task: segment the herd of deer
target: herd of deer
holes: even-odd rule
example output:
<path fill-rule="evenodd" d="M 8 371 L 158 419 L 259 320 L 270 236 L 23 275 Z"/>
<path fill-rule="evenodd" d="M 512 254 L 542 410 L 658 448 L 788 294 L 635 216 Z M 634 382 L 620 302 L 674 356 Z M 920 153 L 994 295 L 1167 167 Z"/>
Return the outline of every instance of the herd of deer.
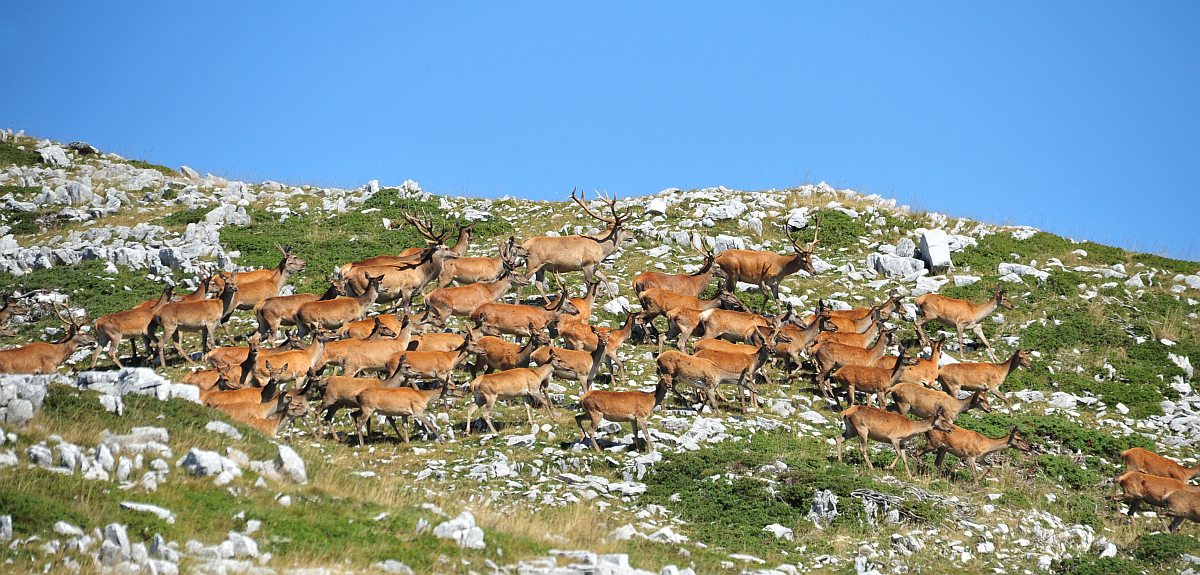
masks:
<path fill-rule="evenodd" d="M 991 410 L 989 394 L 1008 402 L 999 388 L 1011 372 L 1031 365 L 1026 351 L 1018 350 L 1006 361 L 940 365 L 945 337 L 932 342 L 922 328 L 931 321 L 957 330 L 959 352 L 964 351 L 963 331 L 971 330 L 996 361 L 981 322 L 999 307 L 1013 308 L 1002 289 L 982 304 L 929 293 L 915 298 L 915 331 L 930 356 L 913 358 L 887 322 L 903 308 L 896 294 L 870 308 L 831 310 L 822 304 L 804 318 L 788 304 L 783 314 L 765 315 L 768 301 L 779 302 L 779 282 L 801 271 L 814 275 L 812 256 L 819 237 L 820 220 L 807 246 L 790 237 L 792 253 L 731 249 L 715 254 L 698 241 L 693 247 L 705 258 L 699 270 L 690 274 L 640 273 L 633 282 L 642 311 L 627 310 L 619 329 L 591 325 L 592 308 L 599 286 L 611 287 L 598 266 L 634 237 L 613 198 L 601 197 L 610 215 L 597 214 L 573 191 L 572 200 L 605 226 L 599 234 L 534 237 L 519 245 L 512 237 L 499 243 L 498 257 L 464 257 L 475 230 L 460 225 L 456 244 L 447 246 L 448 231 L 426 217 L 404 216 L 429 244 L 342 265 L 323 294 L 280 295 L 290 276 L 305 270 L 305 262 L 285 246 L 277 267 L 244 272 L 202 273 L 195 291 L 179 297 L 169 285 L 158 298 L 95 320 L 93 368 L 103 351 L 120 367 L 120 342 L 129 339 L 136 362 L 140 338 L 148 361 L 166 367 L 166 341 L 186 361 L 196 363 L 183 347 L 182 333 L 199 331 L 203 356 L 211 368 L 190 373 L 181 380 L 200 389 L 200 401 L 273 436 L 284 424 L 310 413 L 310 400 L 319 393 L 317 412 L 334 439 L 333 419 L 340 410 L 350 408 L 359 446 L 365 443 L 373 416 L 383 416 L 407 444 L 411 418 L 436 437 L 440 430 L 428 412 L 434 401 L 469 392 L 465 431 L 470 434 L 475 413 L 493 434 L 492 409 L 498 400 L 523 400 L 528 423 L 533 423 L 532 405 L 554 414 L 547 388 L 553 378 L 579 382 L 577 425 L 594 450 L 600 449 L 595 433 L 602 420 L 631 423 L 635 439 L 654 449 L 648 419 L 669 391 L 699 414 L 706 406 L 717 412 L 724 388 L 731 385 L 743 410 L 757 408 L 757 391 L 772 360 L 782 361 L 786 380 L 795 379 L 802 365 L 811 364 L 819 392 L 833 402 L 850 404 L 840 415 L 846 431 L 835 442 L 840 462 L 845 440 L 858 439 L 864 462 L 871 467 L 867 440 L 891 444 L 909 476 L 906 443 L 920 434 L 927 438 L 921 453 L 936 452 L 937 467 L 948 452 L 965 462 L 979 482 L 978 459 L 1010 447 L 1030 451 L 1030 443 L 1015 430 L 996 439 L 954 425 L 955 417 L 969 409 Z M 1159 506 L 1178 519 L 1200 519 L 1200 489 L 1185 483 L 1200 473 L 1141 449 L 1123 453 L 1130 470 L 1116 479 L 1133 514 L 1141 502 Z M 93 343 L 71 315 L 55 308 L 67 328 L 63 339 L 0 351 L 0 373 L 47 373 L 55 371 L 79 346 Z M 603 363 L 613 383 L 626 376 L 619 348 L 657 339 L 657 384 L 653 392 L 591 389 Z M 258 327 L 245 346 L 212 347 L 219 326 L 231 340 L 226 321 L 238 310 L 253 312 Z M 758 312 L 750 311 L 734 293 L 739 282 L 757 286 L 764 298 Z M 581 271 L 588 290 L 582 297 L 571 297 L 560 274 Z M 532 283 L 542 297 L 537 305 L 524 304 L 521 291 Z M 413 299 L 436 281 L 437 287 L 423 297 L 424 312 L 412 313 Z M 445 329 L 452 316 L 469 323 L 461 333 Z M 469 385 L 458 387 L 453 380 L 458 369 L 469 373 Z M 557 294 L 548 297 L 547 271 L 557 276 Z M 392 303 L 394 313 L 368 314 L 382 303 Z M 7 319 L 15 304 L 6 300 L 0 319 Z M 284 342 L 272 348 L 280 330 L 290 327 Z M 680 383 L 695 394 L 688 398 L 678 389 Z M 665 333 L 655 327 L 659 317 L 666 321 Z M 715 296 L 703 298 L 718 279 Z M 503 301 L 516 289 L 515 304 Z M 670 339 L 677 349 L 662 350 Z M 897 343 L 898 355 L 885 355 Z M 421 381 L 437 383 L 421 390 Z"/>

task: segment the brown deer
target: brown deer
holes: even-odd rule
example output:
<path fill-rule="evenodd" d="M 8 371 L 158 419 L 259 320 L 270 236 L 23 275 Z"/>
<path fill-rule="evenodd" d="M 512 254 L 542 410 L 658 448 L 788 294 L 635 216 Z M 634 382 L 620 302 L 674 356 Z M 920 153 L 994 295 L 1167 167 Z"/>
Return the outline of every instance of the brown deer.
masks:
<path fill-rule="evenodd" d="M 1112 495 L 1111 499 L 1118 502 L 1126 502 L 1130 505 L 1127 512 L 1130 517 L 1135 516 L 1142 503 L 1157 507 L 1168 507 L 1169 498 L 1176 492 L 1193 489 L 1187 482 L 1177 479 L 1157 476 L 1136 471 L 1126 471 L 1114 478 L 1113 488 L 1114 492 L 1119 487 L 1123 493 L 1116 495 Z"/>
<path fill-rule="evenodd" d="M 776 356 L 786 358 L 792 365 L 786 378 L 791 379 L 796 376 L 802 365 L 802 355 L 815 340 L 820 333 L 829 332 L 836 332 L 837 328 L 832 322 L 828 321 L 828 316 L 818 315 L 806 326 L 800 326 L 790 322 L 782 323 L 778 330 L 780 337 L 775 349 Z"/>
<path fill-rule="evenodd" d="M 419 218 L 409 213 L 403 213 L 402 217 L 416 229 L 426 240 L 428 247 L 412 247 L 404 249 L 396 256 L 385 255 L 377 256 L 346 264 L 338 268 L 338 276 L 344 278 L 350 277 L 355 267 L 386 266 L 404 266 L 417 263 L 429 255 L 431 251 L 441 244 L 447 232 L 443 229 L 435 231 L 431 218 L 426 214 Z M 474 233 L 473 225 L 459 225 L 457 242 L 450 250 L 457 256 L 465 255 Z"/>
<path fill-rule="evenodd" d="M 877 309 L 881 317 L 885 320 L 900 310 L 901 297 L 891 291 L 887 300 L 877 306 L 865 308 L 855 308 L 847 310 L 833 310 L 826 307 L 823 300 L 818 300 L 818 313 L 808 316 L 805 320 L 806 323 L 811 323 L 812 319 L 820 313 L 824 313 L 830 317 L 835 318 L 841 318 L 855 320 L 862 319 L 870 315 L 872 311 Z"/>
<path fill-rule="evenodd" d="M 933 413 L 938 406 L 942 407 L 947 417 L 953 421 L 964 412 L 970 409 L 976 408 L 986 413 L 992 410 L 986 392 L 976 392 L 963 399 L 958 399 L 938 390 L 930 389 L 920 384 L 902 382 L 891 387 L 890 393 L 900 413 L 907 416 L 910 412 L 919 417 L 926 417 Z"/>
<path fill-rule="evenodd" d="M 626 242 L 634 239 L 634 234 L 623 226 L 630 218 L 629 213 L 618 213 L 615 206 L 616 198 L 600 197 L 611 213 L 611 217 L 603 217 L 593 212 L 573 189 L 571 197 L 591 217 L 608 225 L 606 229 L 595 236 L 573 235 L 558 237 L 542 236 L 529 239 L 521 245 L 527 251 L 525 278 L 535 278 L 535 284 L 544 300 L 546 295 L 545 272 L 563 272 L 582 271 L 585 282 L 592 283 L 597 276 L 607 284 L 607 279 L 598 268 L 598 264 L 610 256 Z"/>
<path fill-rule="evenodd" d="M 842 463 L 843 444 L 847 440 L 855 437 L 859 439 L 862 456 L 869 469 L 874 469 L 869 456 L 867 445 L 868 439 L 891 444 L 898 457 L 886 468 L 892 471 L 897 461 L 903 462 L 907 476 L 912 477 L 904 447 L 911 438 L 925 433 L 932 429 L 943 431 L 950 431 L 953 424 L 946 418 L 942 409 L 938 407 L 930 417 L 920 420 L 912 420 L 904 416 L 884 410 L 864 405 L 854 405 L 839 413 L 845 426 L 845 432 L 836 438 L 837 460 Z"/>
<path fill-rule="evenodd" d="M 384 328 L 398 334 L 409 320 L 407 316 L 400 314 L 381 314 L 346 323 L 337 332 L 338 337 L 349 339 L 365 339 L 380 328 Z"/>
<path fill-rule="evenodd" d="M 94 340 L 91 335 L 80 331 L 81 326 L 72 315 L 65 305 L 60 309 L 58 304 L 52 304 L 56 315 L 64 324 L 66 331 L 63 337 L 54 342 L 36 342 L 5 350 L 0 350 L 0 373 L 17 374 L 53 374 L 74 353 L 78 346 L 91 344 Z"/>
<path fill-rule="evenodd" d="M 228 367 L 243 363 L 250 354 L 251 347 L 230 346 L 216 348 L 205 355 L 204 359 L 214 367 L 223 366 Z M 302 349 L 307 346 L 294 330 L 287 334 L 287 338 L 281 344 L 269 349 L 259 349 L 260 354 L 264 357 L 269 357 L 276 354 L 295 349 Z M 256 349 L 261 343 L 261 336 L 255 335 L 247 339 Z"/>
<path fill-rule="evenodd" d="M 604 327 L 594 327 L 586 324 L 576 323 L 570 323 L 560 326 L 559 331 L 566 348 L 589 352 L 595 351 L 603 339 L 605 347 L 605 360 L 610 374 L 615 378 L 614 364 L 620 371 L 622 380 L 626 379 L 626 371 L 624 362 L 617 353 L 618 349 L 631 337 L 638 326 L 645 326 L 644 315 L 631 313 L 626 309 L 626 317 L 621 327 L 616 329 Z"/>
<path fill-rule="evenodd" d="M 527 339 L 524 345 L 509 342 L 494 336 L 479 336 L 477 332 L 473 332 L 471 344 L 468 348 L 469 352 L 476 355 L 477 359 L 471 366 L 469 372 L 472 379 L 476 377 L 480 370 L 489 373 L 511 369 L 518 367 L 527 367 L 531 361 L 533 352 L 540 346 L 548 344 L 548 340 L 542 338 L 540 332 Z"/>
<path fill-rule="evenodd" d="M 961 363 L 946 365 L 939 370 L 937 380 L 948 394 L 957 397 L 960 390 L 989 392 L 1001 399 L 1008 405 L 1012 404 L 1005 395 L 999 392 L 999 388 L 1010 374 L 1020 367 L 1030 368 L 1031 364 L 1027 352 L 1017 349 L 1008 360 L 1000 363 Z"/>
<path fill-rule="evenodd" d="M 648 418 L 655 408 L 661 404 L 665 397 L 668 385 L 660 379 L 653 393 L 638 391 L 610 391 L 592 390 L 585 393 L 579 398 L 579 406 L 584 412 L 576 415 L 575 419 L 581 430 L 585 441 L 590 438 L 592 447 L 595 451 L 600 451 L 595 433 L 603 419 L 615 422 L 631 422 L 635 445 L 640 428 L 643 434 L 649 451 L 654 452 L 654 447 L 648 425 Z M 584 427 L 584 420 L 590 421 L 589 429 Z"/>
<path fill-rule="evenodd" d="M 867 366 L 874 365 L 884 354 L 891 341 L 895 330 L 885 330 L 882 335 L 871 348 L 864 348 L 828 342 L 814 344 L 808 351 L 816 368 L 816 380 L 826 394 L 827 398 L 831 397 L 827 384 L 829 374 L 838 366 L 845 366 L 854 365 Z"/>
<path fill-rule="evenodd" d="M 596 348 L 591 352 L 551 347 L 541 347 L 533 352 L 532 359 L 539 365 L 552 365 L 554 369 L 554 376 L 563 379 L 573 379 L 579 382 L 581 393 L 588 391 L 597 375 L 605 353 L 607 342 L 602 339 Z"/>
<path fill-rule="evenodd" d="M 928 452 L 936 451 L 935 467 L 941 468 L 945 454 L 949 452 L 965 462 L 971 470 L 973 477 L 973 483 L 978 484 L 980 475 L 977 465 L 978 460 L 988 455 L 1011 447 L 1026 452 L 1032 451 L 1032 445 L 1013 427 L 1008 435 L 993 439 L 971 430 L 952 425 L 950 431 L 932 429 L 926 432 L 927 444 L 915 455 L 919 459 Z"/>
<path fill-rule="evenodd" d="M 756 333 L 765 339 L 775 332 L 779 324 L 779 317 L 768 318 L 755 313 L 717 309 L 703 310 L 699 316 L 705 337 L 722 338 L 737 342 L 748 342 Z"/>
<path fill-rule="evenodd" d="M 723 274 L 715 263 L 715 256 L 711 250 L 705 248 L 699 238 L 694 236 L 692 245 L 704 258 L 703 263 L 699 270 L 691 274 L 669 274 L 652 271 L 642 272 L 635 277 L 633 286 L 640 299 L 642 293 L 652 289 L 662 289 L 687 296 L 698 297 L 708 288 L 714 277 L 722 278 Z"/>
<path fill-rule="evenodd" d="M 232 276 L 226 275 L 223 279 L 223 285 L 219 298 L 195 301 L 175 302 L 167 303 L 156 309 L 149 329 L 152 333 L 160 326 L 163 331 L 157 346 L 159 365 L 165 368 L 164 346 L 170 340 L 175 350 L 182 358 L 191 363 L 197 363 L 182 348 L 182 331 L 197 331 L 201 333 L 202 353 L 206 354 L 210 347 L 210 339 L 215 346 L 215 329 L 226 321 L 233 312 L 238 288 L 236 281 Z"/>
<path fill-rule="evenodd" d="M 462 253 L 458 254 L 459 258 L 446 260 L 443 264 L 443 270 L 438 283 L 438 288 L 443 288 L 455 283 L 462 285 L 468 285 L 474 283 L 497 281 L 516 265 L 517 260 L 525 258 L 527 254 L 523 247 L 515 244 L 515 238 L 510 236 L 507 241 L 499 242 L 499 257 L 461 257 Z"/>
<path fill-rule="evenodd" d="M 344 369 L 349 361 L 353 369 L 382 368 L 390 357 L 407 350 L 412 338 L 413 324 L 405 319 L 399 332 L 393 331 L 381 318 L 386 316 L 375 316 L 373 323 L 376 328 L 364 338 L 350 338 L 326 342 L 324 354 L 315 369 L 319 370 L 329 365 L 340 366 Z M 366 361 L 350 359 L 355 355 L 365 356 Z"/>
<path fill-rule="evenodd" d="M 409 351 L 428 351 L 445 352 L 454 351 L 461 347 L 466 339 L 466 335 L 450 332 L 436 333 L 414 334 L 409 345 Z"/>
<path fill-rule="evenodd" d="M 565 290 L 563 296 L 558 298 L 548 307 L 491 302 L 480 305 L 471 313 L 471 319 L 484 335 L 514 335 L 522 337 L 531 337 L 534 332 L 547 331 L 552 337 L 558 337 L 557 325 L 562 317 L 577 314 L 578 310 L 565 295 Z"/>
<path fill-rule="evenodd" d="M 420 293 L 424 286 L 437 278 L 441 272 L 443 262 L 457 257 L 453 251 L 443 245 L 439 244 L 426 253 L 417 263 L 391 266 L 364 266 L 354 268 L 348 277 L 347 287 L 360 294 L 366 292 L 371 276 L 378 275 L 382 277 L 380 282 L 378 302 L 394 302 L 399 301 L 405 314 L 409 313 L 414 295 Z"/>
<path fill-rule="evenodd" d="M 886 396 L 890 389 L 899 382 L 906 366 L 912 363 L 905 355 L 905 348 L 901 346 L 897 360 L 893 368 L 886 368 L 861 365 L 838 366 L 835 361 L 835 368 L 831 375 L 832 382 L 847 390 L 849 405 L 854 405 L 855 401 L 856 391 L 861 391 L 867 396 L 863 404 L 868 404 L 872 394 L 876 395 L 878 408 L 886 408 L 887 403 Z"/>
<path fill-rule="evenodd" d="M 526 279 L 508 270 L 498 280 L 488 283 L 478 283 L 457 287 L 444 287 L 436 289 L 425 298 L 427 309 L 423 323 L 439 327 L 444 326 L 446 319 L 452 316 L 468 316 L 480 305 L 498 300 L 514 286 L 520 287 L 529 284 Z"/>
<path fill-rule="evenodd" d="M 721 308 L 730 310 L 743 311 L 747 309 L 737 297 L 730 293 L 723 290 L 719 291 L 713 299 L 703 300 L 697 297 L 672 291 L 665 288 L 650 288 L 639 293 L 638 297 L 649 322 L 659 315 L 665 315 L 668 310 L 684 307 L 700 311 Z"/>
<path fill-rule="evenodd" d="M 471 418 L 475 411 L 482 408 L 481 417 L 492 433 L 498 433 L 489 416 L 497 400 L 524 399 L 528 423 L 532 425 L 533 421 L 529 402 L 535 402 L 544 407 L 549 415 L 553 416 L 551 405 L 545 389 L 549 383 L 554 369 L 550 364 L 533 368 L 516 368 L 478 376 L 471 383 L 474 400 L 467 408 L 465 434 L 469 435 L 471 431 Z"/>
<path fill-rule="evenodd" d="M 268 360 L 265 364 L 268 373 L 265 384 L 261 387 L 247 387 L 234 389 L 227 383 L 231 380 L 228 369 L 218 367 L 218 371 L 221 375 L 221 382 L 209 391 L 201 390 L 200 399 L 202 404 L 209 407 L 217 407 L 223 405 L 239 403 L 263 403 L 272 401 L 283 386 L 275 379 L 288 371 L 289 366 L 285 365 L 275 368 Z"/>
<path fill-rule="evenodd" d="M 388 360 L 386 368 L 389 375 L 394 375 L 398 370 L 402 375 L 402 382 L 412 378 L 419 378 L 440 381 L 448 386 L 453 373 L 469 356 L 470 336 L 469 332 L 463 342 L 457 349 L 450 351 L 407 351 L 392 357 Z"/>
<path fill-rule="evenodd" d="M 197 286 L 191 293 L 173 296 L 173 302 L 199 301 L 205 299 L 220 292 L 221 287 L 215 287 L 214 276 L 208 269 L 202 266 L 198 269 L 197 276 Z M 136 309 L 153 307 L 159 303 L 158 298 L 144 301 L 133 307 Z"/>
<path fill-rule="evenodd" d="M 296 418 L 304 417 L 309 411 L 308 401 L 289 401 L 285 410 L 276 412 L 272 415 L 264 418 L 251 418 L 243 422 L 269 437 L 276 437 L 281 429 L 285 427 Z"/>
<path fill-rule="evenodd" d="M 230 348 L 221 348 L 209 353 L 210 362 L 214 367 L 213 369 L 194 371 L 181 378 L 181 383 L 193 385 L 204 391 L 212 390 L 223 384 L 226 389 L 240 389 L 253 386 L 259 382 L 255 379 L 260 353 L 260 342 L 257 336 L 249 337 L 247 350 L 241 362 L 231 363 L 222 360 L 212 361 L 212 354 L 217 351 Z"/>
<path fill-rule="evenodd" d="M 124 338 L 129 337 L 133 360 L 138 361 L 137 337 L 143 341 L 147 358 L 151 356 L 151 339 L 150 324 L 156 310 L 170 301 L 173 295 L 174 286 L 167 286 L 154 307 L 135 308 L 102 316 L 95 321 L 94 328 L 96 346 L 91 359 L 91 368 L 95 368 L 100 354 L 105 351 L 119 369 L 124 367 L 119 357 L 120 344 Z"/>
<path fill-rule="evenodd" d="M 305 304 L 316 301 L 327 301 L 346 294 L 345 280 L 340 280 L 327 276 L 331 286 L 322 294 L 303 293 L 285 296 L 268 297 L 253 309 L 258 323 L 258 331 L 268 343 L 273 343 L 277 332 L 281 326 L 296 326 L 294 319 L 300 307 Z"/>
<path fill-rule="evenodd" d="M 931 293 L 920 296 L 914 300 L 918 308 L 915 327 L 923 343 L 928 343 L 929 339 L 923 329 L 924 324 L 933 321 L 956 329 L 960 354 L 965 351 L 963 338 L 964 330 L 968 329 L 974 332 L 984 344 L 991 360 L 995 362 L 995 355 L 992 346 L 983 333 L 982 321 L 1000 307 L 1011 310 L 1015 307 L 1005 296 L 1005 290 L 997 289 L 987 302 L 980 304 Z"/>
<path fill-rule="evenodd" d="M 924 385 L 932 385 L 938 378 L 941 353 L 945 338 L 940 338 L 931 345 L 931 353 L 929 359 L 917 358 L 914 364 L 905 368 L 900 380 L 901 383 L 916 383 Z M 891 356 L 885 356 L 873 364 L 877 367 L 890 368 L 896 364 L 898 358 Z"/>
<path fill-rule="evenodd" d="M 839 329 L 835 331 L 823 331 L 818 334 L 814 341 L 819 342 L 832 342 L 850 346 L 863 347 L 868 347 L 877 338 L 884 328 L 883 321 L 874 321 L 864 332 L 842 331 L 837 320 L 830 319 L 829 322 Z M 877 309 L 871 313 L 878 313 Z M 845 321 L 855 321 L 853 320 L 842 320 Z"/>
<path fill-rule="evenodd" d="M 327 428 L 329 437 L 336 438 L 332 422 L 338 411 L 344 408 L 359 409 L 358 396 L 363 390 L 379 387 L 385 387 L 394 388 L 400 385 L 401 374 L 397 372 L 386 380 L 371 378 L 340 376 L 316 377 L 311 382 L 315 389 L 319 389 L 322 394 L 322 404 L 315 410 L 322 418 Z M 368 418 L 367 433 L 371 433 Z"/>
<path fill-rule="evenodd" d="M 290 246 L 283 248 L 276 244 L 277 248 L 284 254 L 284 258 L 273 270 L 260 270 L 233 274 L 238 286 L 236 309 L 243 310 L 254 310 L 268 298 L 278 297 L 281 290 L 287 285 L 287 281 L 290 275 L 304 271 L 306 262 L 292 254 Z"/>
<path fill-rule="evenodd" d="M 410 443 L 409 424 L 410 417 L 421 423 L 426 429 L 436 434 L 438 429 L 433 419 L 426 415 L 427 408 L 434 399 L 445 396 L 449 384 L 443 381 L 440 386 L 427 390 L 402 387 L 374 387 L 365 389 L 356 397 L 359 408 L 355 423 L 360 447 L 365 445 L 363 430 L 367 421 L 374 415 L 382 415 L 387 417 L 388 421 L 399 437 L 402 433 L 396 427 L 394 417 L 402 417 L 403 437 L 405 443 Z"/>
<path fill-rule="evenodd" d="M 214 285 L 212 290 L 219 292 L 223 287 L 225 278 L 231 275 L 239 285 L 248 284 L 265 280 L 277 280 L 281 274 L 286 278 L 286 274 L 302 272 L 306 263 L 292 253 L 292 246 L 274 245 L 281 253 L 283 258 L 274 268 L 260 269 L 242 272 L 235 272 L 223 276 L 219 275 L 213 278 Z M 238 309 L 251 309 L 251 306 Z"/>
<path fill-rule="evenodd" d="M 748 369 L 737 369 L 738 366 L 721 366 L 711 360 L 700 357 L 691 356 L 675 350 L 667 350 L 656 357 L 657 373 L 661 381 L 670 387 L 678 397 L 682 398 L 675 385 L 682 382 L 698 388 L 703 400 L 696 409 L 697 413 L 701 413 L 705 405 L 710 406 L 714 412 L 719 412 L 716 400 L 719 385 L 723 383 L 735 383 L 740 394 L 751 374 Z"/>
<path fill-rule="evenodd" d="M 294 319 L 302 337 L 317 329 L 337 330 L 346 323 L 362 318 L 378 298 L 381 282 L 385 276 L 369 276 L 367 284 L 360 295 L 349 297 L 338 297 L 329 300 L 308 302 L 299 306 Z"/>
<path fill-rule="evenodd" d="M 1140 447 L 1136 447 L 1124 451 L 1120 454 L 1127 471 L 1137 471 L 1155 476 L 1171 478 L 1186 482 L 1200 477 L 1200 466 L 1186 467 L 1175 461 Z"/>
<path fill-rule="evenodd" d="M 729 371 L 744 371 L 749 375 L 745 385 L 750 394 L 750 404 L 752 408 L 758 409 L 756 378 L 761 378 L 766 381 L 766 375 L 763 371 L 772 354 L 778 332 L 774 333 L 770 342 L 764 340 L 761 334 L 757 332 L 751 336 L 751 345 L 747 346 L 753 351 L 749 353 L 738 351 L 711 349 L 699 349 L 693 356 L 707 359 Z M 739 388 L 742 411 L 746 412 L 745 396 Z"/>
<path fill-rule="evenodd" d="M 715 257 L 715 262 L 725 275 L 725 291 L 733 292 L 738 281 L 757 285 L 764 297 L 760 312 L 764 310 L 768 299 L 779 300 L 779 284 L 787 276 L 802 270 L 811 275 L 816 274 L 812 261 L 813 252 L 818 240 L 820 224 L 819 218 L 815 224 L 814 239 L 806 246 L 802 248 L 790 234 L 788 239 L 794 249 L 793 254 L 778 254 L 766 251 L 735 249 L 725 250 Z"/>
<path fill-rule="evenodd" d="M 309 372 L 324 366 L 321 362 L 327 337 L 320 333 L 314 333 L 309 345 L 305 349 L 290 350 L 266 357 L 260 357 L 255 376 L 260 381 L 265 381 L 267 377 L 272 377 L 279 381 L 294 381 L 302 385 Z M 282 364 L 290 367 L 281 372 L 277 373 L 271 371 L 268 362 L 272 362 L 276 365 Z"/>

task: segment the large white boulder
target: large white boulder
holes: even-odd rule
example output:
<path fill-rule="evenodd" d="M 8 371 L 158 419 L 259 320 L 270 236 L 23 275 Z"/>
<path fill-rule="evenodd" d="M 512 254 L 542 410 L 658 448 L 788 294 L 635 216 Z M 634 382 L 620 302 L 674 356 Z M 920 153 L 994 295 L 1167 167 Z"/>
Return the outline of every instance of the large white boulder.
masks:
<path fill-rule="evenodd" d="M 925 230 L 920 237 L 920 257 L 925 263 L 926 268 L 935 273 L 943 273 L 952 266 L 950 247 L 946 233 L 941 229 Z"/>

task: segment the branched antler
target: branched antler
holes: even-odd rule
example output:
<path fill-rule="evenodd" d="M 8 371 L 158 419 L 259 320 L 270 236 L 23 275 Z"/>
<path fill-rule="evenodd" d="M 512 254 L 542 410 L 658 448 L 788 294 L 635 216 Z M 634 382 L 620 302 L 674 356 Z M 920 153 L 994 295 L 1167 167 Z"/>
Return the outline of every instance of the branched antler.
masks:
<path fill-rule="evenodd" d="M 597 192 L 597 198 L 603 202 L 609 209 L 612 215 L 612 218 L 603 217 L 592 211 L 586 204 L 582 194 L 577 196 L 577 190 L 573 188 L 571 196 L 572 200 L 585 210 L 586 213 L 593 218 L 606 223 L 614 227 L 618 226 L 629 218 L 629 212 L 619 214 L 615 206 L 616 198 L 607 196 Z"/>

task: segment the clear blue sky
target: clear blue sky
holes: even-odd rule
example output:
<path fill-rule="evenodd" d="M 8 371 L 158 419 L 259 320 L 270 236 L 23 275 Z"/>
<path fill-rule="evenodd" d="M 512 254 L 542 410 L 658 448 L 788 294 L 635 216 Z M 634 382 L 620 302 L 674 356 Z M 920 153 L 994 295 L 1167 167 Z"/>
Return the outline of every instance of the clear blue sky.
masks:
<path fill-rule="evenodd" d="M 0 125 L 59 140 L 84 139 L 104 149 L 173 166 L 183 165 L 235 178 L 351 186 L 373 179 L 394 184 L 411 177 L 434 193 L 561 198 L 574 186 L 636 196 L 669 187 L 725 186 L 758 190 L 820 181 L 897 198 L 917 207 L 996 222 L 1030 224 L 1063 234 L 1195 259 L 1200 257 L 1195 225 L 1200 203 L 1200 2 L 839 3 L 831 6 L 787 3 L 437 3 L 376 6 L 357 2 L 132 2 L 109 8 L 98 3 L 6 2 L 0 17 Z"/>

